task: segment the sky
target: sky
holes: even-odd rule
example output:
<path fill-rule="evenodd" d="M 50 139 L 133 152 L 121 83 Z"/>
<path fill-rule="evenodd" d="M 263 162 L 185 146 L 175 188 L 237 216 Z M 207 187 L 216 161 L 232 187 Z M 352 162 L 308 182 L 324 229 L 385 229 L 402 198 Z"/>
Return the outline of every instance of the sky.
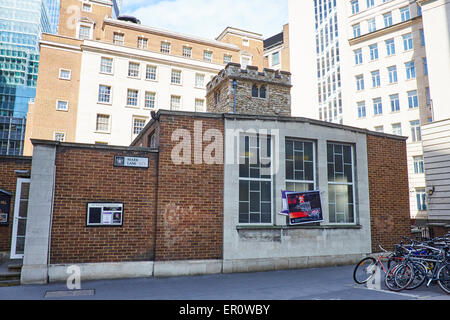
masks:
<path fill-rule="evenodd" d="M 288 0 L 124 0 L 121 14 L 134 16 L 141 20 L 142 25 L 144 25 L 210 39 L 214 39 L 228 26 L 255 32 L 262 34 L 265 39 L 282 31 L 282 26 L 288 22 Z"/>

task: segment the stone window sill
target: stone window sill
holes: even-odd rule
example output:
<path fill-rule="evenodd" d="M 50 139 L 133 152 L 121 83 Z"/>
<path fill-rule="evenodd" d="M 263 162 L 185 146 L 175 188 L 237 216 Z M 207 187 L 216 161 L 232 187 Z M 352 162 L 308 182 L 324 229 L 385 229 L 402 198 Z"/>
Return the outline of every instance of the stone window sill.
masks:
<path fill-rule="evenodd" d="M 324 229 L 322 230 L 329 229 L 362 229 L 362 226 L 358 224 L 353 225 L 349 224 L 345 224 L 341 225 L 337 224 L 331 224 L 329 225 L 307 225 L 287 226 L 289 225 L 281 226 L 256 225 L 248 226 L 250 225 L 242 226 L 236 226 L 236 230 L 257 230 L 261 231 L 266 230 L 282 230 L 305 229 Z"/>

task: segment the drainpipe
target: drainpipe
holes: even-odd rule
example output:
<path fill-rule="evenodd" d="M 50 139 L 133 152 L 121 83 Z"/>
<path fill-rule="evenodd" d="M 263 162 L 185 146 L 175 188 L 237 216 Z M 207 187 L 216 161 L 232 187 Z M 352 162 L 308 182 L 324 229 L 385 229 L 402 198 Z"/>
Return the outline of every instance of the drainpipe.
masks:
<path fill-rule="evenodd" d="M 234 92 L 233 105 L 233 113 L 235 114 L 237 113 L 236 100 L 237 84 L 237 80 L 235 79 L 234 78 L 232 83 Z"/>

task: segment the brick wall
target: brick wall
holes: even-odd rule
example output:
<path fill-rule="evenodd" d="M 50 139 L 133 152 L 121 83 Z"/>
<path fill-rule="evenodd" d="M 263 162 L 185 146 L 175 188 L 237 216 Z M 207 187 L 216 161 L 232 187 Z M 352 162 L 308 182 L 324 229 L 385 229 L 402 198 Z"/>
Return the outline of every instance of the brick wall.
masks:
<path fill-rule="evenodd" d="M 123 151 L 104 148 L 82 148 L 61 146 L 57 148 L 56 161 L 55 196 L 52 227 L 50 256 L 52 264 L 65 263 L 111 262 L 128 261 L 145 261 L 154 259 L 154 245 L 156 190 L 156 180 L 157 153 Z M 123 227 L 86 227 L 86 220 L 87 202 L 123 202 L 124 206 Z M 115 155 L 149 157 L 149 169 L 116 167 L 113 166 Z"/>
<path fill-rule="evenodd" d="M 11 205 L 9 217 L 9 225 L 0 225 L 0 252 L 9 252 L 11 243 L 11 235 L 13 222 L 14 210 L 14 204 L 16 188 L 17 176 L 15 170 L 31 170 L 31 158 L 25 157 L 18 157 L 0 156 L 0 189 L 1 189 L 13 194 L 11 198 Z"/>
<path fill-rule="evenodd" d="M 192 147 L 191 158 L 191 164 L 183 164 L 175 165 L 172 161 L 172 150 L 179 141 L 172 141 L 172 133 L 178 129 L 183 129 L 190 133 L 191 141 L 194 145 L 194 126 L 201 123 L 203 134 L 209 129 L 217 129 L 223 136 L 224 126 L 222 118 L 213 118 L 189 116 L 174 116 L 161 114 L 160 121 L 159 164 L 158 199 L 156 254 L 156 260 L 162 261 L 175 260 L 222 259 L 223 207 L 223 164 L 194 164 L 194 153 L 200 149 Z M 203 149 L 212 142 L 199 142 Z M 219 142 L 223 147 L 223 140 Z"/>
<path fill-rule="evenodd" d="M 388 250 L 392 250 L 394 244 L 401 241 L 401 235 L 411 237 L 409 199 L 409 192 L 407 163 L 406 142 L 401 140 L 394 139 L 373 135 L 367 135 L 368 165 L 371 221 L 372 241 L 372 248 L 373 252 L 379 252 L 378 243 Z"/>

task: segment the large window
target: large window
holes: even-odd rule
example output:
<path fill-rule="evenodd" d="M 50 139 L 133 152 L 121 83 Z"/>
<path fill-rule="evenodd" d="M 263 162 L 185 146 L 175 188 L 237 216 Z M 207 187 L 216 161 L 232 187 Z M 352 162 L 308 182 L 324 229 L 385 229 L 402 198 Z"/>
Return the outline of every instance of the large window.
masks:
<path fill-rule="evenodd" d="M 176 96 L 172 95 L 171 97 L 170 104 L 170 110 L 180 110 L 181 108 L 181 98 L 180 96 Z"/>
<path fill-rule="evenodd" d="M 113 68 L 112 70 L 113 63 L 113 59 L 111 58 L 102 57 L 101 60 L 100 72 L 103 73 L 112 74 Z"/>
<path fill-rule="evenodd" d="M 416 188 L 416 196 L 417 210 L 420 211 L 425 211 L 427 210 L 427 206 L 426 195 L 425 189 L 421 188 L 423 189 L 418 188 L 417 190 Z"/>
<path fill-rule="evenodd" d="M 381 115 L 383 113 L 382 108 L 382 99 L 380 98 L 374 98 L 373 101 L 374 115 Z"/>
<path fill-rule="evenodd" d="M 397 94 L 392 94 L 394 95 L 390 95 L 391 111 L 394 112 L 400 111 L 400 104 L 399 95 Z"/>
<path fill-rule="evenodd" d="M 389 39 L 385 41 L 387 53 L 387 56 L 390 56 L 395 54 L 395 43 L 394 39 Z"/>
<path fill-rule="evenodd" d="M 389 83 L 396 83 L 398 82 L 397 71 L 397 67 L 395 66 L 390 66 L 392 67 L 388 67 Z"/>
<path fill-rule="evenodd" d="M 412 90 L 414 91 L 409 91 L 407 92 L 408 98 L 408 105 L 410 109 L 419 107 L 418 106 L 418 97 L 417 90 Z"/>
<path fill-rule="evenodd" d="M 239 140 L 239 223 L 272 223 L 272 201 L 271 144 L 271 140 L 270 136 L 241 134 Z"/>
<path fill-rule="evenodd" d="M 109 126 L 110 120 L 110 116 L 108 115 L 101 114 L 97 114 L 96 126 L 96 130 L 97 132 L 101 132 L 108 133 L 110 129 Z"/>
<path fill-rule="evenodd" d="M 356 49 L 358 50 L 354 50 L 355 64 L 358 65 L 363 63 L 362 52 L 362 50 L 360 49 Z"/>
<path fill-rule="evenodd" d="M 328 192 L 329 214 L 329 219 L 330 223 L 355 223 L 355 211 L 354 188 L 354 165 L 353 146 L 349 145 L 333 143 L 327 143 L 327 150 L 328 174 Z"/>
<path fill-rule="evenodd" d="M 156 80 L 157 67 L 156 66 L 148 65 L 146 67 L 146 80 Z"/>
<path fill-rule="evenodd" d="M 127 106 L 137 106 L 138 104 L 138 90 L 132 89 L 128 89 L 127 94 Z"/>
<path fill-rule="evenodd" d="M 145 108 L 153 109 L 155 108 L 156 94 L 157 93 L 151 92 L 145 92 Z"/>
<path fill-rule="evenodd" d="M 410 121 L 411 137 L 411 141 L 413 142 L 417 142 L 422 140 L 421 137 L 421 133 L 420 120 L 413 120 L 415 121 Z"/>
<path fill-rule="evenodd" d="M 384 23 L 385 27 L 388 27 L 392 25 L 393 23 L 392 17 L 392 13 L 390 12 L 388 13 L 387 13 L 383 15 Z"/>
<path fill-rule="evenodd" d="M 117 45 L 123 45 L 124 43 L 124 34 L 120 33 L 114 32 L 113 37 L 113 43 Z"/>
<path fill-rule="evenodd" d="M 406 78 L 409 79 L 415 79 L 416 75 L 415 70 L 415 66 L 414 61 L 409 62 L 405 63 L 406 74 Z"/>
<path fill-rule="evenodd" d="M 360 75 L 356 76 L 356 87 L 357 91 L 365 90 L 364 89 L 364 80 L 363 75 Z"/>
<path fill-rule="evenodd" d="M 98 102 L 103 103 L 111 103 L 111 86 L 101 85 L 99 85 L 99 91 L 98 98 Z"/>
<path fill-rule="evenodd" d="M 366 110 L 365 103 L 363 100 L 362 102 L 358 102 L 357 105 L 358 118 L 361 119 L 366 117 Z"/>
<path fill-rule="evenodd" d="M 170 53 L 171 45 L 169 42 L 162 41 L 160 45 L 160 51 L 161 53 L 165 53 L 169 54 Z"/>
<path fill-rule="evenodd" d="M 138 78 L 139 77 L 139 73 L 140 65 L 139 63 L 129 62 L 128 75 L 130 77 Z"/>
<path fill-rule="evenodd" d="M 351 3 L 352 10 L 352 14 L 356 14 L 359 13 L 359 1 L 357 0 L 352 0 Z"/>
<path fill-rule="evenodd" d="M 413 40 L 412 35 L 413 34 L 409 33 L 402 36 L 403 40 L 404 47 L 404 51 L 412 50 L 413 48 Z"/>
<path fill-rule="evenodd" d="M 291 139 L 286 139 L 286 183 L 286 190 L 299 192 L 315 190 L 315 156 L 314 154 L 315 146 L 314 142 Z"/>
<path fill-rule="evenodd" d="M 179 70 L 172 70 L 171 75 L 171 83 L 174 84 L 181 84 L 181 71 Z"/>
<path fill-rule="evenodd" d="M 371 60 L 375 60 L 378 59 L 378 48 L 377 44 L 374 44 L 369 46 L 370 52 L 370 56 Z"/>
<path fill-rule="evenodd" d="M 408 6 L 406 7 L 400 8 L 401 20 L 403 22 L 409 20 L 410 20 L 410 10 Z"/>
<path fill-rule="evenodd" d="M 371 72 L 372 80 L 372 86 L 373 88 L 380 87 L 381 84 L 380 75 L 379 69 L 375 71 Z"/>
<path fill-rule="evenodd" d="M 414 168 L 414 173 L 417 174 L 423 174 L 424 172 L 424 161 L 423 156 L 415 156 L 414 158 L 413 156 Z"/>

